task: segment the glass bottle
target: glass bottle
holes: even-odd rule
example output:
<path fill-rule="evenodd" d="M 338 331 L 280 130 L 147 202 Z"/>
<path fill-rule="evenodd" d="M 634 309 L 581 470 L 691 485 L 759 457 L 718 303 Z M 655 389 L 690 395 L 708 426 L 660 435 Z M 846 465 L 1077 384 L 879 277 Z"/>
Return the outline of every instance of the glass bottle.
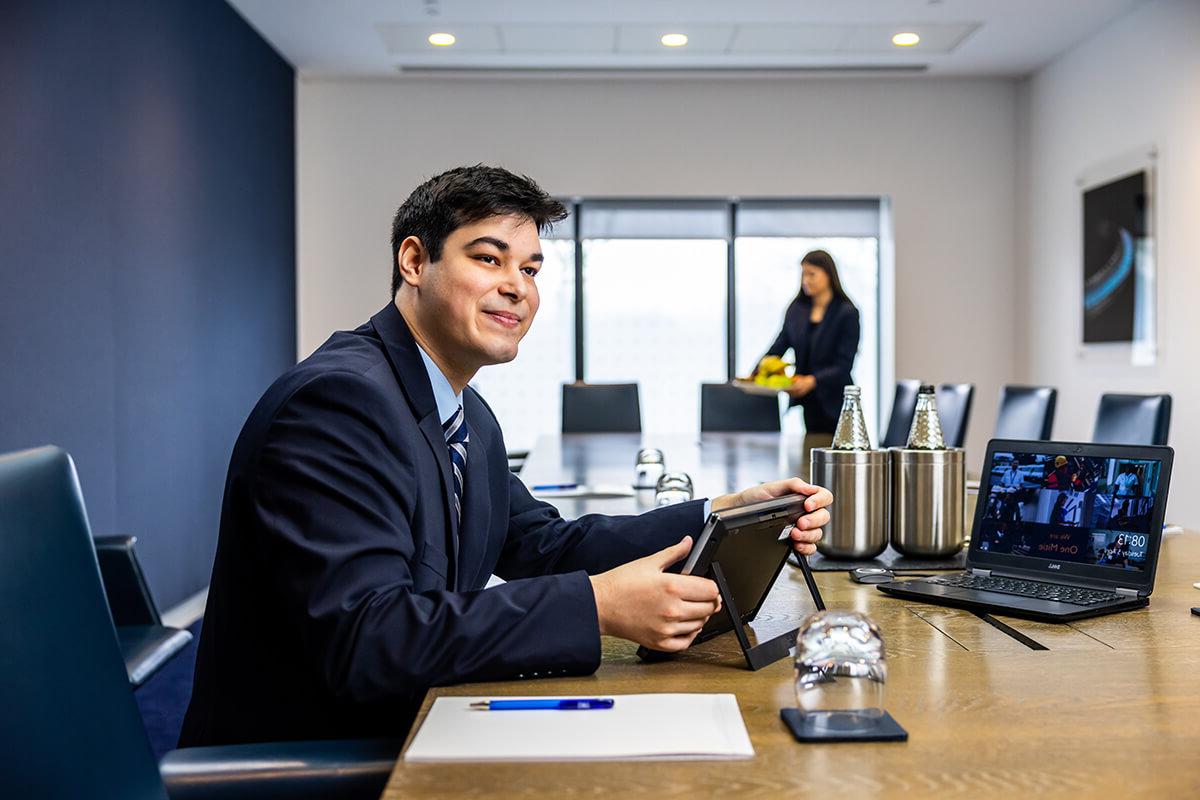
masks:
<path fill-rule="evenodd" d="M 944 450 L 946 447 L 936 406 L 934 386 L 930 385 L 921 385 L 918 392 L 916 407 L 906 446 L 909 449 L 932 450 Z"/>
<path fill-rule="evenodd" d="M 843 403 L 836 427 L 831 449 L 840 450 L 870 450 L 871 446 L 862 408 L 860 386 L 849 385 L 844 388 Z"/>

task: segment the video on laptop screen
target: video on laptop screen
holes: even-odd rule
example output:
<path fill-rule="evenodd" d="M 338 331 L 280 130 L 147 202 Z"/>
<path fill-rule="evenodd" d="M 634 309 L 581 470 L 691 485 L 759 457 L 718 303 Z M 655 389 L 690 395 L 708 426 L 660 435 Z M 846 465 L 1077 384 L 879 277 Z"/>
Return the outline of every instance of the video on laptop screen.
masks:
<path fill-rule="evenodd" d="M 1132 570 L 1145 570 L 1152 515 L 1159 487 L 1161 462 L 1153 460 L 997 452 L 989 469 L 986 499 L 982 494 L 978 501 L 986 504 L 978 536 L 980 551 Z"/>

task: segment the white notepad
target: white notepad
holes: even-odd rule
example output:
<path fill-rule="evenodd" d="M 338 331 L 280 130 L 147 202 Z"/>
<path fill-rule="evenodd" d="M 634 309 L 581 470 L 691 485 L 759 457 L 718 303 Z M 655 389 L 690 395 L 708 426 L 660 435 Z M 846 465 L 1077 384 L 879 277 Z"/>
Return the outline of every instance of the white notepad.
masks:
<path fill-rule="evenodd" d="M 553 710 L 487 711 L 469 708 L 470 703 L 491 697 L 438 697 L 403 757 L 407 762 L 630 760 L 701 760 L 753 758 L 754 752 L 734 694 L 636 694 L 632 695 L 603 695 L 615 699 L 612 710 L 563 711 Z"/>

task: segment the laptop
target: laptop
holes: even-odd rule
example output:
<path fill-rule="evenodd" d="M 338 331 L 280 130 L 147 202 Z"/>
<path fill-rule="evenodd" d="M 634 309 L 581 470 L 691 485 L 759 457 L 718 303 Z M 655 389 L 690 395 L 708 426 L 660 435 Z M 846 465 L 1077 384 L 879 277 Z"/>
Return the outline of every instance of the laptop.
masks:
<path fill-rule="evenodd" d="M 876 584 L 879 590 L 895 597 L 1054 622 L 1064 622 L 1148 606 L 1160 548 L 1173 452 L 1169 447 L 998 440 L 988 444 L 965 571 L 925 578 Z"/>

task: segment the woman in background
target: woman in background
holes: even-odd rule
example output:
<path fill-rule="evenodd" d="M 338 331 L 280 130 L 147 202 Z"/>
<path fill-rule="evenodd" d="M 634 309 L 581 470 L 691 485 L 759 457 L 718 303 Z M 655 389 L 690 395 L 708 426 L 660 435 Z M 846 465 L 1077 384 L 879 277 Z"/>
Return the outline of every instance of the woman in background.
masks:
<path fill-rule="evenodd" d="M 792 384 L 786 391 L 790 398 L 789 406 L 802 406 L 806 430 L 803 459 L 804 469 L 808 464 L 808 452 L 815 447 L 826 447 L 831 444 L 842 403 L 844 387 L 852 382 L 851 372 L 858 349 L 861 331 L 859 312 L 842 287 L 834 260 L 826 250 L 812 250 L 801 259 L 802 277 L 800 292 L 787 308 L 781 332 L 764 356 L 781 356 L 790 348 L 794 351 L 795 371 Z"/>

